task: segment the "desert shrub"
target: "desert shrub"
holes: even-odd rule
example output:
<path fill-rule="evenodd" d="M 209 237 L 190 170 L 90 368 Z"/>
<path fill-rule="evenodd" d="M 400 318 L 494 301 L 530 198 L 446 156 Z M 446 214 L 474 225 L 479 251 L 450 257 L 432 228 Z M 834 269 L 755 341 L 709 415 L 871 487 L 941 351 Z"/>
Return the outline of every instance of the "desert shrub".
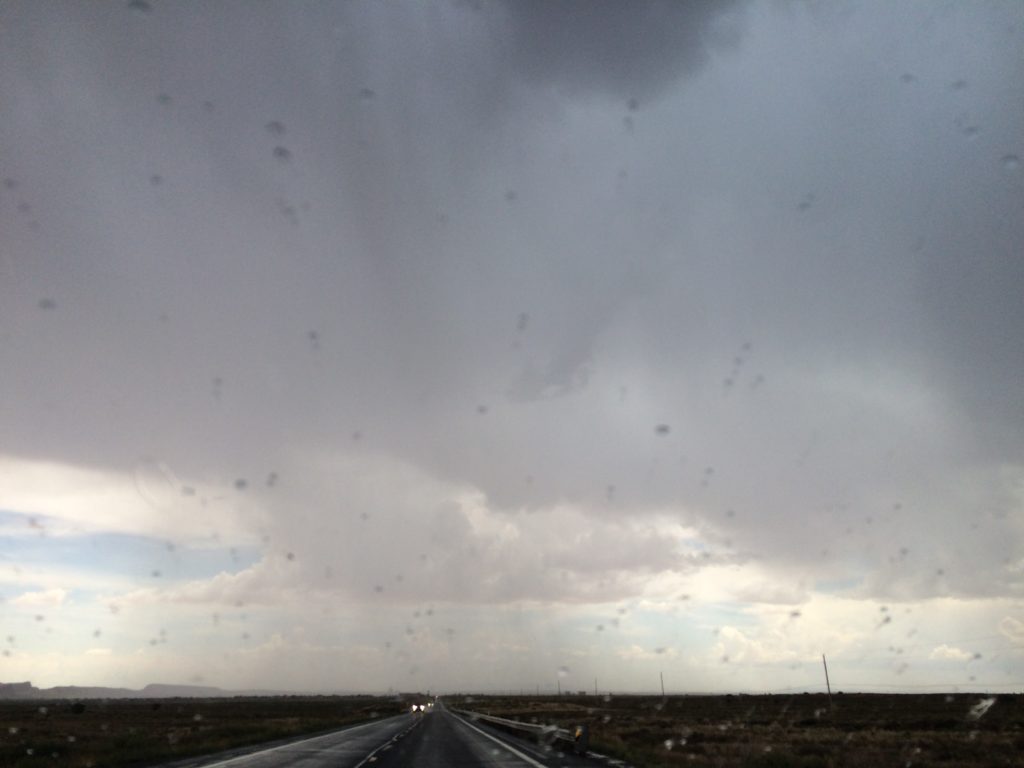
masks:
<path fill-rule="evenodd" d="M 807 757 L 779 752 L 768 752 L 746 759 L 743 764 L 744 768 L 827 768 L 828 764 L 826 760 L 820 756 Z"/>

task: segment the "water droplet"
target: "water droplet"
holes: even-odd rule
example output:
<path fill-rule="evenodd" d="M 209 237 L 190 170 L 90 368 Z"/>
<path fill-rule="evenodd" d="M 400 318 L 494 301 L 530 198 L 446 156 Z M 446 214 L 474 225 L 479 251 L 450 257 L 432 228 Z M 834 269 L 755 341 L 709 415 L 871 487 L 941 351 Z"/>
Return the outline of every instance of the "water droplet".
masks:
<path fill-rule="evenodd" d="M 129 9 L 143 13 L 148 13 L 152 11 L 152 7 L 147 0 L 131 0 L 127 6 Z"/>
<path fill-rule="evenodd" d="M 359 90 L 359 97 L 364 100 L 368 100 L 373 99 L 376 95 L 375 90 L 368 88 L 364 87 Z"/>
<path fill-rule="evenodd" d="M 909 73 L 905 73 L 900 76 L 900 81 L 905 84 L 907 84 L 915 82 L 917 78 L 913 74 Z"/>
<path fill-rule="evenodd" d="M 988 697 L 980 700 L 970 709 L 967 716 L 972 720 L 977 720 L 986 714 L 989 709 L 993 706 L 996 701 L 996 697 Z"/>
<path fill-rule="evenodd" d="M 1014 154 L 1007 154 L 1002 157 L 1001 162 L 1004 170 L 1013 172 L 1018 170 L 1020 167 L 1020 159 L 1018 155 Z"/>
<path fill-rule="evenodd" d="M 968 82 L 962 79 L 958 79 L 950 84 L 950 88 L 953 90 L 965 90 L 968 86 Z"/>
<path fill-rule="evenodd" d="M 505 192 L 504 196 L 506 201 L 511 202 L 516 201 L 518 196 L 516 191 L 510 189 Z"/>
<path fill-rule="evenodd" d="M 39 309 L 46 310 L 54 310 L 57 306 L 56 302 L 53 298 L 44 297 L 38 301 L 37 305 Z"/>
<path fill-rule="evenodd" d="M 660 436 L 664 436 L 669 434 L 671 430 L 670 425 L 662 423 L 657 425 L 654 430 L 656 434 Z"/>
<path fill-rule="evenodd" d="M 241 491 L 246 489 L 248 485 L 248 481 L 244 478 L 239 478 L 234 481 L 234 486 L 237 490 Z"/>
<path fill-rule="evenodd" d="M 279 137 L 285 135 L 285 127 L 283 123 L 276 120 L 268 122 L 265 126 L 265 130 L 272 135 Z"/>
<path fill-rule="evenodd" d="M 170 96 L 166 93 L 162 93 L 157 96 L 157 101 L 162 105 L 166 106 L 171 104 L 172 100 Z"/>
<path fill-rule="evenodd" d="M 293 552 L 289 552 L 286 554 L 286 558 L 290 561 L 294 561 L 295 557 L 295 555 Z"/>
<path fill-rule="evenodd" d="M 162 184 L 164 179 L 160 174 L 152 174 L 149 180 L 152 186 L 158 186 Z"/>
<path fill-rule="evenodd" d="M 292 154 L 290 150 L 283 146 L 279 146 L 274 147 L 272 154 L 274 158 L 282 162 L 287 162 L 291 160 Z"/>
<path fill-rule="evenodd" d="M 526 331 L 529 321 L 529 315 L 525 312 L 521 312 L 518 317 L 517 322 L 517 331 L 522 332 Z"/>
<path fill-rule="evenodd" d="M 570 671 L 568 667 L 563 665 L 559 667 L 557 671 L 558 677 L 563 679 L 569 677 Z"/>
<path fill-rule="evenodd" d="M 487 414 L 489 409 L 487 405 L 482 404 L 477 406 L 477 413 L 481 415 Z"/>

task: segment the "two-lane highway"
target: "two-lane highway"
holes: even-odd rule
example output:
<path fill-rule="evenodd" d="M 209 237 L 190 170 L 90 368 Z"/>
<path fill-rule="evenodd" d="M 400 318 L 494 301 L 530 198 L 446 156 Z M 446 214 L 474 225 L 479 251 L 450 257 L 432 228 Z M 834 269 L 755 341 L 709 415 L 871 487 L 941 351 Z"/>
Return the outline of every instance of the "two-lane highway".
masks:
<path fill-rule="evenodd" d="M 493 768 L 553 768 L 557 766 L 595 766 L 595 761 L 536 745 L 528 740 L 515 738 L 451 712 L 439 704 L 425 714 L 401 715 L 225 759 L 196 760 L 187 764 L 196 768 L 369 768 L 398 768 L 402 766 L 416 766 L 420 768 L 474 768 L 478 766 Z"/>

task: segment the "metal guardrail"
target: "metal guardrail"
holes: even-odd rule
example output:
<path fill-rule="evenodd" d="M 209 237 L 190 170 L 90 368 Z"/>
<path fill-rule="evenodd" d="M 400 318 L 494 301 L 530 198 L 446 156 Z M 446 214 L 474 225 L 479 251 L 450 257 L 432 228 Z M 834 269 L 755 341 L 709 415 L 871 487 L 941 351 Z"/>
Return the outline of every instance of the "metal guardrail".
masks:
<path fill-rule="evenodd" d="M 575 751 L 582 754 L 587 750 L 588 742 L 588 734 L 585 726 L 579 726 L 572 731 L 552 725 L 548 725 L 536 723 L 528 723 L 466 710 L 450 708 L 454 712 L 472 719 L 488 723 L 511 730 L 530 734 L 541 744 L 552 745 L 557 741 L 564 742 Z"/>

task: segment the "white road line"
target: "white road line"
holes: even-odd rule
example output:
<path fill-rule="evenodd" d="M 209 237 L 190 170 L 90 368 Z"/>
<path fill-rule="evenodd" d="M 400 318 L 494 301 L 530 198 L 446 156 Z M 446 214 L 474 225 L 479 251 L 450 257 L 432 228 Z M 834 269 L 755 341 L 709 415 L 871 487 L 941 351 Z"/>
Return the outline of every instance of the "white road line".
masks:
<path fill-rule="evenodd" d="M 414 723 L 400 733 L 394 736 L 384 743 L 377 747 L 364 757 L 354 768 L 361 768 L 369 763 L 376 761 L 377 752 L 383 752 L 391 748 L 395 743 L 406 735 L 422 721 L 416 720 Z"/>
<path fill-rule="evenodd" d="M 496 743 L 505 749 L 536 768 L 548 768 L 540 763 L 506 743 L 466 721 L 457 715 L 452 714 L 458 721 Z"/>
<path fill-rule="evenodd" d="M 248 760 L 261 755 L 269 754 L 320 739 L 335 735 L 339 733 L 353 731 L 379 724 L 383 720 L 377 720 L 362 724 L 340 729 L 336 731 L 307 738 L 274 747 L 245 754 L 214 763 L 203 764 L 200 768 L 219 768 L 230 765 L 243 760 Z"/>

